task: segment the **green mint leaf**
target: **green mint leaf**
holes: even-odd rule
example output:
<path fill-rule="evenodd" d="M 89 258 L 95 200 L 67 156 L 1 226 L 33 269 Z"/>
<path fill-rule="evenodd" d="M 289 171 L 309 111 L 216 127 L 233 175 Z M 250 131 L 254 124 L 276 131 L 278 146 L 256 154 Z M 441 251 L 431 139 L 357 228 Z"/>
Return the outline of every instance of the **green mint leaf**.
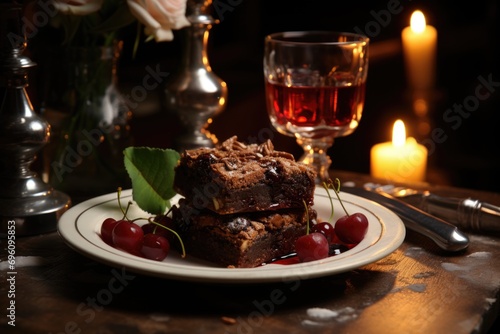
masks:
<path fill-rule="evenodd" d="M 173 188 L 174 174 L 174 169 L 177 164 L 180 157 L 179 153 L 171 149 L 163 149 L 143 147 L 129 147 L 124 150 L 124 163 L 127 171 L 132 182 L 132 191 L 133 199 L 141 209 L 151 214 L 157 215 L 165 213 L 166 208 L 171 208 L 170 200 L 176 193 Z"/>

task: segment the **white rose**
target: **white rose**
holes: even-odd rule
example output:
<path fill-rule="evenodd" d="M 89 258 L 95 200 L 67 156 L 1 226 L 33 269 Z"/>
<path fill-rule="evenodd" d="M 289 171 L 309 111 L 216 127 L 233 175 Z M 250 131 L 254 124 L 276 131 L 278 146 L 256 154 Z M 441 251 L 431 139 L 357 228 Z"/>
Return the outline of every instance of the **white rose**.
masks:
<path fill-rule="evenodd" d="M 96 12 L 101 9 L 104 0 L 52 0 L 55 7 L 60 13 L 72 15 L 77 15 L 81 16 L 90 14 Z"/>
<path fill-rule="evenodd" d="M 185 16 L 186 12 L 186 0 L 127 0 L 131 12 L 145 27 L 145 33 L 148 35 L 153 35 L 157 42 L 166 41 L 170 41 L 174 38 L 172 30 L 177 30 L 190 25 L 189 22 Z"/>

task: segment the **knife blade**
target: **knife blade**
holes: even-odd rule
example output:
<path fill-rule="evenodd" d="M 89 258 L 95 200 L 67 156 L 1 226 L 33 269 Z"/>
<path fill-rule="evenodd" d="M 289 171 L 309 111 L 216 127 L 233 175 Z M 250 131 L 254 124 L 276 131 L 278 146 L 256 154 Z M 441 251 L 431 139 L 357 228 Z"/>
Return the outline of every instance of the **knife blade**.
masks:
<path fill-rule="evenodd" d="M 422 210 L 387 194 L 369 191 L 365 189 L 357 187 L 348 187 L 344 186 L 341 191 L 366 198 L 382 205 L 396 213 L 400 217 L 407 228 L 424 235 L 431 239 L 441 248 L 447 251 L 455 252 L 463 250 L 467 248 L 469 244 L 469 239 L 467 235 L 460 230 L 454 225 L 449 223 L 444 220 L 429 214 Z"/>

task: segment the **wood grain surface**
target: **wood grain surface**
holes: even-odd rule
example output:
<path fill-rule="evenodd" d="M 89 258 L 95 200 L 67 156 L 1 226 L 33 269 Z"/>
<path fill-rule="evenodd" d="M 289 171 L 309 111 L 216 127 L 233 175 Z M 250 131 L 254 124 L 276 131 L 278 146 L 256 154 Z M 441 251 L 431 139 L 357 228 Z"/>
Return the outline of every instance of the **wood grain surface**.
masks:
<path fill-rule="evenodd" d="M 376 262 L 346 273 L 308 280 L 266 284 L 209 284 L 185 282 L 138 275 L 123 268 L 106 266 L 79 254 L 66 245 L 57 232 L 37 236 L 18 238 L 16 244 L 15 327 L 9 325 L 6 311 L 9 288 L 6 249 L 6 240 L 1 240 L 0 298 L 3 315 L 0 319 L 1 333 L 265 333 L 470 333 L 487 333 L 499 313 L 498 293 L 500 286 L 500 236 L 489 233 L 469 233 L 471 244 L 464 252 L 449 254 L 441 250 L 428 238 L 408 230 L 404 243 L 390 255 Z M 465 194 L 500 205 L 499 194 L 446 187 L 430 187 L 433 191 L 445 195 L 461 196 Z M 332 172 L 335 177 L 358 184 L 373 180 L 367 175 L 344 172 Z"/>

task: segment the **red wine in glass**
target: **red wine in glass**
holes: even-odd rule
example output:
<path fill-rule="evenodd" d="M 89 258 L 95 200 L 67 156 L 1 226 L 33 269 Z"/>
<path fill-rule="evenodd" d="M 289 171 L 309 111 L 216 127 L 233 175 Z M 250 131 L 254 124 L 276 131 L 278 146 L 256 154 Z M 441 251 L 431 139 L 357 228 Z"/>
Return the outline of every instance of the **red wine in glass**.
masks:
<path fill-rule="evenodd" d="M 369 39 L 365 36 L 353 33 L 325 31 L 291 31 L 269 34 L 264 41 L 264 75 L 266 86 L 267 111 L 272 125 L 282 134 L 295 137 L 298 144 L 303 148 L 304 152 L 299 161 L 313 168 L 316 172 L 318 185 L 329 179 L 330 158 L 326 151 L 333 145 L 335 138 L 346 136 L 355 131 L 360 121 L 364 103 L 368 63 L 368 51 Z"/>
<path fill-rule="evenodd" d="M 327 136 L 338 137 L 347 135 L 353 132 L 357 126 L 363 109 L 365 89 L 365 84 L 334 87 L 328 86 L 315 87 L 307 86 L 289 86 L 268 82 L 266 86 L 268 106 L 267 108 L 274 125 L 282 132 L 287 134 L 300 132 L 302 136 L 310 138 L 318 138 Z"/>

